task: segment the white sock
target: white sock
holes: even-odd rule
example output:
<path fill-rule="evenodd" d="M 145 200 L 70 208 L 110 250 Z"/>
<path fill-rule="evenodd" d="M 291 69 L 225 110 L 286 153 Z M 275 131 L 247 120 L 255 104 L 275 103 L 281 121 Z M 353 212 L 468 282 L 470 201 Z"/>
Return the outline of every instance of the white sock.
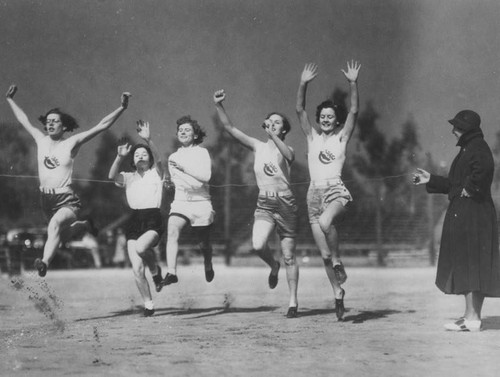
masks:
<path fill-rule="evenodd" d="M 151 310 L 155 309 L 154 308 L 154 305 L 152 300 L 147 300 L 149 301 L 145 301 L 144 305 L 146 309 Z"/>

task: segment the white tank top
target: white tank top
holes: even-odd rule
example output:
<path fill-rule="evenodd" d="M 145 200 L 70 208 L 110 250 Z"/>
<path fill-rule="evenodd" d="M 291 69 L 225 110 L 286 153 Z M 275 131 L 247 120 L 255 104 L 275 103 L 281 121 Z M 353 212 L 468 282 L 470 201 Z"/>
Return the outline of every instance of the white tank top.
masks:
<path fill-rule="evenodd" d="M 327 181 L 332 180 L 341 179 L 341 175 L 346 156 L 346 143 L 340 141 L 340 134 L 334 134 L 326 138 L 321 134 L 313 132 L 311 137 L 308 142 L 308 165 L 310 173 L 311 181 L 318 185 L 326 184 Z"/>
<path fill-rule="evenodd" d="M 45 136 L 37 140 L 37 146 L 38 172 L 39 174 L 40 186 L 46 188 L 59 188 L 67 186 L 73 183 L 71 179 L 73 171 L 74 160 L 71 156 L 72 143 L 68 143 L 68 140 L 62 140 L 54 144 L 49 136 Z"/>
<path fill-rule="evenodd" d="M 270 191 L 275 192 L 284 191 L 290 189 L 290 164 L 276 147 L 270 143 L 258 142 L 255 149 L 254 170 L 258 187 L 262 191 Z"/>

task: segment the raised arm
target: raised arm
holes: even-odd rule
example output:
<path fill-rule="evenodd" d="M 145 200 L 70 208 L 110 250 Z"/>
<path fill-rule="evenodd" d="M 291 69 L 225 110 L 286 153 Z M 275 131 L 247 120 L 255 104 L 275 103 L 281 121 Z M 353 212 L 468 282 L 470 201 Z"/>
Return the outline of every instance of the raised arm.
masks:
<path fill-rule="evenodd" d="M 129 153 L 131 149 L 131 145 L 124 139 L 121 139 L 117 148 L 117 155 L 109 171 L 108 175 L 108 179 L 113 179 L 118 185 L 123 185 L 124 181 L 123 182 L 123 177 L 119 172 L 119 168 L 123 160 Z"/>
<path fill-rule="evenodd" d="M 102 119 L 97 125 L 86 131 L 81 132 L 71 137 L 71 139 L 74 143 L 72 151 L 73 156 L 75 156 L 82 144 L 83 144 L 90 140 L 100 133 L 110 128 L 123 112 L 127 109 L 129 101 L 131 94 L 127 92 L 123 92 L 121 96 L 121 105 L 115 110 Z"/>
<path fill-rule="evenodd" d="M 36 140 L 43 137 L 44 135 L 42 131 L 32 125 L 24 111 L 17 105 L 13 98 L 17 91 L 16 85 L 11 85 L 8 90 L 6 94 L 6 99 L 12 110 L 16 118 L 31 136 Z"/>
<path fill-rule="evenodd" d="M 345 142 L 349 141 L 354 129 L 358 114 L 359 108 L 359 98 L 358 94 L 357 81 L 359 72 L 361 65 L 357 62 L 352 61 L 347 63 L 347 71 L 341 70 L 345 76 L 349 83 L 350 89 L 350 107 L 349 111 L 344 127 L 342 131 L 342 138 L 346 138 Z"/>
<path fill-rule="evenodd" d="M 214 93 L 213 98 L 217 112 L 218 116 L 224 127 L 227 132 L 243 145 L 253 150 L 255 150 L 258 140 L 247 135 L 235 127 L 234 127 L 227 114 L 222 104 L 226 97 L 224 90 L 219 90 Z"/>
<path fill-rule="evenodd" d="M 155 163 L 155 167 L 159 175 L 163 178 L 163 171 L 161 159 L 161 156 L 156 146 L 151 139 L 149 122 L 144 121 L 140 120 L 136 122 L 137 126 L 137 132 L 140 137 L 146 142 L 151 149 L 154 159 Z"/>
<path fill-rule="evenodd" d="M 294 153 L 293 149 L 284 143 L 284 141 L 271 131 L 272 123 L 269 119 L 266 119 L 263 125 L 263 127 L 266 132 L 273 141 L 280 152 L 286 160 L 291 164 L 294 160 Z"/>
<path fill-rule="evenodd" d="M 318 66 L 313 63 L 307 63 L 305 66 L 301 76 L 297 94 L 296 112 L 301 125 L 302 130 L 307 137 L 311 136 L 312 129 L 318 130 L 315 124 L 311 125 L 308 115 L 305 109 L 306 103 L 306 97 L 307 87 L 310 81 L 311 81 L 317 76 L 318 72 Z"/>

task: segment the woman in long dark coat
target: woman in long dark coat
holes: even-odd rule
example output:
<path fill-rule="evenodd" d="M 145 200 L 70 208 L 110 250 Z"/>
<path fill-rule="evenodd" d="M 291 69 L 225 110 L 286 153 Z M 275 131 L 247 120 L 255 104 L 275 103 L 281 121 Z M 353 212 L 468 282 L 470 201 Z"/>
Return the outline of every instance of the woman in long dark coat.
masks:
<path fill-rule="evenodd" d="M 480 116 L 471 110 L 460 111 L 450 122 L 453 126 L 453 133 L 457 138 L 460 149 L 451 166 L 448 177 L 435 176 L 419 168 L 413 177 L 414 184 L 426 184 L 427 192 L 447 194 L 450 202 L 444 221 L 436 279 L 436 286 L 446 294 L 465 295 L 465 314 L 458 321 L 444 325 L 447 330 L 458 331 L 479 331 L 481 327 L 481 310 L 485 297 L 500 297 L 500 268 L 496 211 L 491 196 L 491 187 L 494 170 L 494 162 L 491 151 L 484 138 L 480 125 Z"/>

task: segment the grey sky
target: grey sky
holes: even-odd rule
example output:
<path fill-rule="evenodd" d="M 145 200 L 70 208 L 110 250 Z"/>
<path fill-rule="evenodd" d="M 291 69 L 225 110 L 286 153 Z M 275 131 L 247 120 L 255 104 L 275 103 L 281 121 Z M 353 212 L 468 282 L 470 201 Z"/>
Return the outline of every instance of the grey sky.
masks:
<path fill-rule="evenodd" d="M 58 106 L 75 116 L 84 128 L 90 127 L 119 105 L 119 94 L 126 89 L 134 94 L 130 108 L 113 128 L 117 134 L 134 129 L 135 119 L 145 119 L 151 122 L 162 150 L 166 151 L 171 147 L 177 118 L 187 113 L 199 120 L 209 134 L 208 143 L 213 142 L 212 113 L 212 92 L 223 87 L 228 95 L 226 106 L 235 124 L 253 136 L 264 139 L 265 135 L 259 126 L 269 111 L 283 111 L 292 121 L 292 132 L 288 140 L 296 150 L 298 160 L 305 163 L 305 142 L 294 114 L 296 88 L 304 62 L 317 62 L 321 75 L 309 86 L 308 107 L 309 112 L 337 86 L 347 87 L 341 69 L 349 59 L 360 60 L 362 67 L 359 82 L 362 111 L 369 100 L 380 113 L 379 126 L 393 136 L 409 115 L 415 119 L 426 151 L 430 151 L 436 160 L 450 162 L 455 153 L 454 141 L 446 121 L 461 109 L 470 108 L 480 113 L 486 135 L 491 140 L 498 130 L 497 106 L 500 90 L 498 77 L 500 4 L 495 1 L 433 0 L 398 1 L 330 0 L 182 0 L 134 1 L 100 0 L 48 1 L 0 0 L 0 80 L 5 90 L 12 81 L 20 86 L 16 99 L 33 121 L 48 109 Z M 98 140 L 82 149 L 76 168 L 77 175 L 84 176 Z M 0 105 L 0 120 L 15 120 L 4 100 Z"/>

